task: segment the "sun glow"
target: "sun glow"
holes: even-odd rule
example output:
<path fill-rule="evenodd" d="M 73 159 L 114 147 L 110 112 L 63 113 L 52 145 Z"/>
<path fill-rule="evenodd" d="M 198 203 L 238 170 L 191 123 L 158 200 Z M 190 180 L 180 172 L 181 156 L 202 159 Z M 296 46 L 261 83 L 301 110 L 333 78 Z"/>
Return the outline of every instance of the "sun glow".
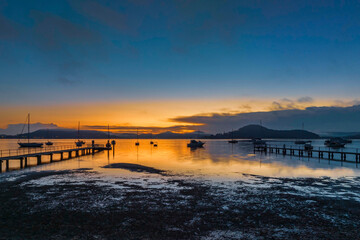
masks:
<path fill-rule="evenodd" d="M 1 116 L 0 128 L 6 128 L 8 124 L 13 124 L 22 123 L 24 118 L 29 111 L 32 116 L 32 122 L 53 123 L 60 127 L 76 129 L 79 120 L 83 129 L 86 128 L 106 131 L 108 123 L 111 127 L 112 131 L 121 132 L 134 132 L 137 128 L 144 133 L 170 131 L 181 133 L 190 132 L 197 130 L 201 130 L 201 124 L 177 122 L 171 119 L 181 116 L 204 115 L 209 115 L 214 113 L 231 115 L 240 113 L 292 109 L 302 109 L 312 106 L 346 106 L 351 105 L 351 101 L 338 102 L 340 101 L 321 99 L 304 101 L 285 99 L 278 100 L 270 99 L 250 99 L 241 98 L 237 99 L 202 99 L 180 100 L 154 100 L 148 101 L 142 100 L 127 102 L 128 101 L 116 102 L 94 102 L 70 103 L 42 105 L 0 106 L 0 111 L 8 114 Z M 172 129 L 173 125 L 178 127 Z"/>

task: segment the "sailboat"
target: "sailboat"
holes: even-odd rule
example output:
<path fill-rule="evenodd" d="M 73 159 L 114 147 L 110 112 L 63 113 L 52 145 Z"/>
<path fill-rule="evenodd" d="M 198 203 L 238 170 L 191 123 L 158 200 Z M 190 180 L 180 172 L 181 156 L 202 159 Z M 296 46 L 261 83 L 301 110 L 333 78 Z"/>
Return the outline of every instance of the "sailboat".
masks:
<path fill-rule="evenodd" d="M 311 141 L 307 141 L 298 139 L 299 140 L 297 140 L 293 143 L 298 144 L 304 144 L 311 143 Z M 302 123 L 302 129 L 304 132 L 304 123 Z"/>
<path fill-rule="evenodd" d="M 30 114 L 28 114 L 27 119 L 28 130 L 27 139 L 28 140 L 27 143 L 23 143 L 19 141 L 18 144 L 21 147 L 42 147 L 43 143 L 39 143 L 31 142 L 30 144 Z M 25 128 L 25 125 L 24 126 Z"/>
<path fill-rule="evenodd" d="M 48 146 L 52 146 L 53 144 L 54 143 L 49 140 L 49 129 L 47 129 L 47 134 L 48 140 L 45 144 Z"/>
<path fill-rule="evenodd" d="M 229 140 L 228 143 L 233 143 L 231 144 L 238 143 L 238 141 L 234 139 L 233 134 L 233 128 L 232 130 L 232 140 Z"/>
<path fill-rule="evenodd" d="M 139 146 L 138 135 L 138 128 L 137 131 L 137 142 L 134 144 L 137 146 Z"/>
<path fill-rule="evenodd" d="M 79 147 L 81 147 L 84 143 L 85 145 L 85 142 L 81 140 L 80 139 L 80 122 L 78 122 L 78 141 L 75 142 L 76 146 Z"/>
<path fill-rule="evenodd" d="M 111 148 L 110 137 L 109 128 L 109 124 L 108 127 L 108 140 L 106 144 L 106 148 L 110 149 Z"/>
<path fill-rule="evenodd" d="M 151 145 L 154 144 L 154 143 L 152 139 L 153 138 L 152 135 L 152 130 L 151 132 L 151 139 L 150 143 Z"/>

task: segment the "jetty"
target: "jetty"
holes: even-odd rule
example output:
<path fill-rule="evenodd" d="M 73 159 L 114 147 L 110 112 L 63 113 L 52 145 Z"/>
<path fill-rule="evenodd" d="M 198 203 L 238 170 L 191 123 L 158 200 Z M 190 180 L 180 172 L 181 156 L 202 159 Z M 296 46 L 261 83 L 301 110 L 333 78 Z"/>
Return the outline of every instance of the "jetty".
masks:
<path fill-rule="evenodd" d="M 290 147 L 285 145 L 281 146 L 275 145 L 254 145 L 254 152 L 261 152 L 266 154 L 269 153 L 282 154 L 282 155 L 313 158 L 324 159 L 335 161 L 347 162 L 356 163 L 360 163 L 360 154 L 358 149 L 348 149 L 340 148 L 336 149 L 326 148 L 314 148 L 310 150 L 305 149 L 300 147 L 290 146 Z"/>
<path fill-rule="evenodd" d="M 89 144 L 85 147 L 74 147 L 73 145 L 69 146 L 59 146 L 39 148 L 23 148 L 4 150 L 0 150 L 0 173 L 3 172 L 2 166 L 5 161 L 5 170 L 9 172 L 9 161 L 18 161 L 19 163 L 20 169 L 28 167 L 28 163 L 31 158 L 36 158 L 37 165 L 41 165 L 43 156 L 50 156 L 50 163 L 55 161 L 54 156 L 57 155 L 59 156 L 57 161 L 67 160 L 76 157 L 93 154 L 106 150 L 111 150 L 112 147 L 105 146 L 102 144 Z"/>

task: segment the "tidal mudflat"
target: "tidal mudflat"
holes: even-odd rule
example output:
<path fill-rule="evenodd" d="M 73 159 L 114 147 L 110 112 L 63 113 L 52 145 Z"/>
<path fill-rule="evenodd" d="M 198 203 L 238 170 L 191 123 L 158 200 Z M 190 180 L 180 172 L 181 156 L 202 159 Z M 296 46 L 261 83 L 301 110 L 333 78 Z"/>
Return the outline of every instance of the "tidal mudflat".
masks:
<path fill-rule="evenodd" d="M 0 239 L 7 239 L 355 239 L 359 238 L 360 216 L 360 177 L 331 178 L 327 177 L 313 178 L 289 178 L 267 177 L 240 173 L 237 180 L 220 180 L 201 178 L 178 174 L 146 166 L 123 163 L 111 165 L 131 174 L 119 174 L 112 178 L 91 168 L 82 168 L 71 170 L 56 170 L 20 172 L 2 176 L 0 180 Z"/>

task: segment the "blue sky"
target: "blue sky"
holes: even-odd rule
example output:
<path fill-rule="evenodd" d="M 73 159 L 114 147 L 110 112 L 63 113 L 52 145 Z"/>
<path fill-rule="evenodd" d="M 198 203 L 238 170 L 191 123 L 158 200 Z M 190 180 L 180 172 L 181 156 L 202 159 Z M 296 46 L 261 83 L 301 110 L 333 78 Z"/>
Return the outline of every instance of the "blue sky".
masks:
<path fill-rule="evenodd" d="M 360 88 L 359 80 L 360 70 L 360 3 L 356 1 L 230 1 L 199 0 L 167 1 L 136 0 L 130 1 L 67 1 L 61 0 L 49 1 L 1 0 L 0 5 L 0 85 L 2 92 L 0 100 L 2 106 L 19 105 L 63 104 L 104 101 L 123 102 L 137 100 L 165 100 L 247 98 L 268 99 L 297 98 L 308 96 L 316 99 L 349 100 L 357 99 Z"/>

